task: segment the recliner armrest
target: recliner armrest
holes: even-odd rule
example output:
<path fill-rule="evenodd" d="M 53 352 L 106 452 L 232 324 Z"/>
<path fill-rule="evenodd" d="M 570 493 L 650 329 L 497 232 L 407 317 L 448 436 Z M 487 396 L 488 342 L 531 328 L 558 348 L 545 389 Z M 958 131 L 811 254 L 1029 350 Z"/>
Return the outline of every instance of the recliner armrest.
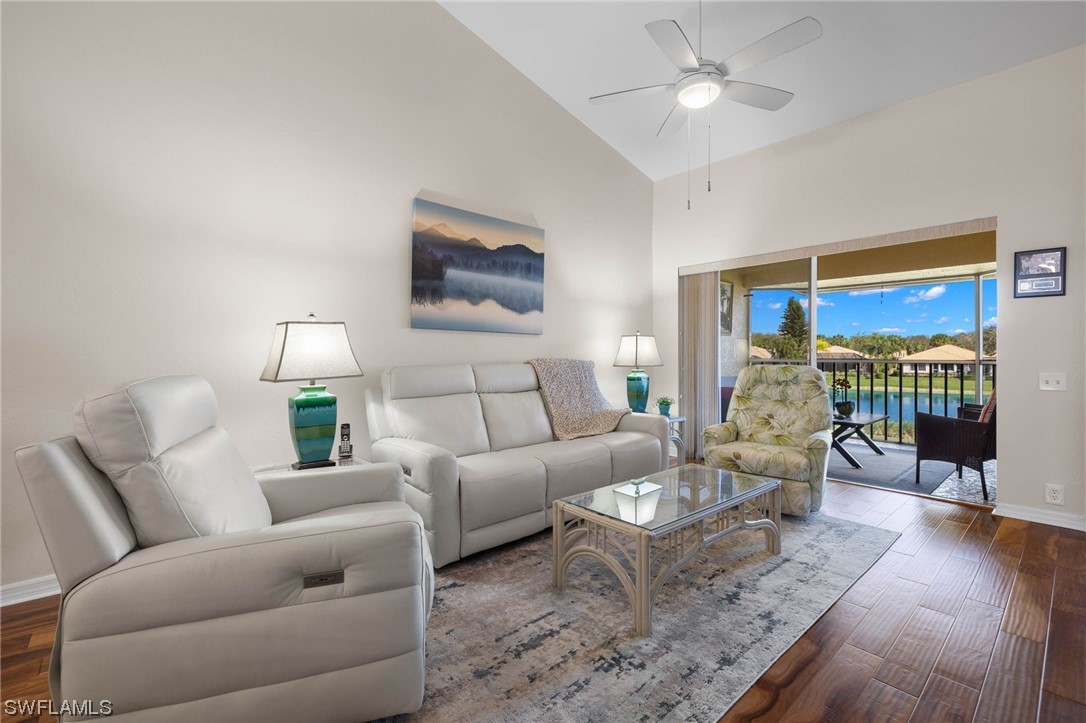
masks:
<path fill-rule="evenodd" d="M 255 473 L 256 478 L 269 505 L 274 523 L 338 507 L 373 502 L 404 501 L 404 476 L 400 466 L 392 464 L 356 464 L 302 471 L 284 470 Z"/>
<path fill-rule="evenodd" d="M 803 449 L 809 449 L 827 450 L 830 448 L 832 439 L 830 430 L 820 430 L 811 434 L 803 443 Z"/>
<path fill-rule="evenodd" d="M 218 618 L 312 602 L 363 595 L 419 585 L 423 595 L 429 595 L 431 576 L 421 518 L 403 502 L 382 502 L 345 508 L 342 515 L 331 514 L 286 522 L 255 530 L 181 540 L 135 551 L 111 567 L 77 585 L 64 599 L 64 639 L 79 640 Z M 344 570 L 343 583 L 304 588 L 304 575 Z"/>
<path fill-rule="evenodd" d="M 669 425 L 665 416 L 654 414 L 631 412 L 620 419 L 615 431 L 628 431 L 639 432 L 653 435 L 660 441 L 661 449 L 661 462 L 660 471 L 667 469 L 669 462 Z"/>
<path fill-rule="evenodd" d="M 417 440 L 393 437 L 379 439 L 371 444 L 371 455 L 375 461 L 390 462 L 400 466 L 404 474 L 409 478 L 407 482 L 421 491 L 431 495 L 435 489 L 452 484 L 458 487 L 459 473 L 457 457 L 450 451 L 432 444 Z"/>
<path fill-rule="evenodd" d="M 707 448 L 738 441 L 738 427 L 736 423 L 727 420 L 726 422 L 708 427 L 703 430 L 703 447 Z"/>

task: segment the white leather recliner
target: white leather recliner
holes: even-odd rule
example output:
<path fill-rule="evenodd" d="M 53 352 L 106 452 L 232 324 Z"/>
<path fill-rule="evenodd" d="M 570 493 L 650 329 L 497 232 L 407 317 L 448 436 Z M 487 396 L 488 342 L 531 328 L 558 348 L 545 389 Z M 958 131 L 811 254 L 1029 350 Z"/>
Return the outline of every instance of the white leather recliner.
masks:
<path fill-rule="evenodd" d="M 358 721 L 418 710 L 423 699 L 426 623 L 432 600 L 433 572 L 421 518 L 404 503 L 403 473 L 396 464 L 375 464 L 252 475 L 223 429 L 217 427 L 217 401 L 209 384 L 197 376 L 174 376 L 145 380 L 83 402 L 76 414 L 77 435 L 19 449 L 15 457 L 63 592 L 51 667 L 51 689 L 55 701 L 110 701 L 115 721 Z"/>

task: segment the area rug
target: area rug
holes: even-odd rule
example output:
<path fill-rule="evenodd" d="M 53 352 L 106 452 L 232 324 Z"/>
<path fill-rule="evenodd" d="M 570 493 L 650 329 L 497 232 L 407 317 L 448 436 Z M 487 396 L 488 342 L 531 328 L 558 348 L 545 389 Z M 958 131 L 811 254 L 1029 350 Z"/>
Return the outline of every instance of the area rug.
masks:
<path fill-rule="evenodd" d="M 926 460 L 921 464 L 921 477 L 919 486 L 915 481 L 916 459 L 915 447 L 900 449 L 880 443 L 886 455 L 878 455 L 864 444 L 853 444 L 845 443 L 845 447 L 863 467 L 859 469 L 854 468 L 836 451 L 831 449 L 827 474 L 829 479 L 852 482 L 929 495 L 946 480 L 949 475 L 955 472 L 955 465 L 946 462 Z"/>
<path fill-rule="evenodd" d="M 995 459 L 985 462 L 985 479 L 990 499 L 984 500 L 978 472 L 963 467 L 963 479 L 957 479 L 955 464 L 925 459 L 921 466 L 921 480 L 918 486 L 915 481 L 916 450 L 912 445 L 901 446 L 880 441 L 879 445 L 887 454 L 879 456 L 863 443 L 844 443 L 847 450 L 864 466 L 860 469 L 853 468 L 838 452 L 831 450 L 827 478 L 929 495 L 940 498 L 990 506 L 995 506 L 997 483 L 997 467 Z"/>
<path fill-rule="evenodd" d="M 943 483 L 932 492 L 932 496 L 950 500 L 961 501 L 994 507 L 996 502 L 998 481 L 996 460 L 989 460 L 984 463 L 985 475 L 985 483 L 988 493 L 988 500 L 984 499 L 979 473 L 964 466 L 962 479 L 958 479 L 956 473 L 950 474 Z"/>
<path fill-rule="evenodd" d="M 806 519 L 784 518 L 781 555 L 766 553 L 764 534 L 759 530 L 738 532 L 707 548 L 665 584 L 655 602 L 652 637 L 633 636 L 631 606 L 615 575 L 600 561 L 583 556 L 572 563 L 564 592 L 552 588 L 551 537 L 548 531 L 437 570 L 434 608 L 428 624 L 426 695 L 422 710 L 399 721 L 715 721 L 869 568 L 898 537 L 894 532 L 815 514 Z"/>

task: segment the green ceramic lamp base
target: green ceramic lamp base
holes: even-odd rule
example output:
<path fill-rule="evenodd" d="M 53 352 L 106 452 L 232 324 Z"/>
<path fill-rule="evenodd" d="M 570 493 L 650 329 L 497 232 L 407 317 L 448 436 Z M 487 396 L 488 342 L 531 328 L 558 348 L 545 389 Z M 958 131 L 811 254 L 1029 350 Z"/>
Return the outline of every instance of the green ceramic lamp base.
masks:
<path fill-rule="evenodd" d="M 628 404 L 633 412 L 644 412 L 647 406 L 649 385 L 649 378 L 646 372 L 641 369 L 633 368 L 626 378 L 627 382 L 627 392 Z"/>
<path fill-rule="evenodd" d="M 291 437 L 299 461 L 293 467 L 297 469 L 306 469 L 316 467 L 333 466 L 335 462 L 329 459 L 336 439 L 337 399 L 322 385 L 299 386 L 299 393 L 288 399 Z"/>

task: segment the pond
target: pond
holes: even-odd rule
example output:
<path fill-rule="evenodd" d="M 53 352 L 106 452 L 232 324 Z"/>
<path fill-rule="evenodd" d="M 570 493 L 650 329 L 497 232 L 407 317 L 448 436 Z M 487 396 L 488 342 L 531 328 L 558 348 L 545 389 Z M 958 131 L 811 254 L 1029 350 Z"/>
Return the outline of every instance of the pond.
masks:
<path fill-rule="evenodd" d="M 861 389 L 856 411 L 889 414 L 892 422 L 904 421 L 908 423 L 914 422 L 916 411 L 931 413 L 942 416 L 955 417 L 963 400 L 958 390 L 948 391 L 945 400 L 942 389 L 932 391 L 930 401 L 927 391 L 922 388 L 917 396 L 908 389 L 901 395 L 895 390 L 885 391 L 876 389 L 873 395 L 870 389 Z M 964 402 L 974 403 L 974 393 L 967 390 L 964 394 Z M 857 401 L 855 390 L 850 390 L 848 400 Z M 839 394 L 838 401 L 843 401 L 844 397 Z"/>

